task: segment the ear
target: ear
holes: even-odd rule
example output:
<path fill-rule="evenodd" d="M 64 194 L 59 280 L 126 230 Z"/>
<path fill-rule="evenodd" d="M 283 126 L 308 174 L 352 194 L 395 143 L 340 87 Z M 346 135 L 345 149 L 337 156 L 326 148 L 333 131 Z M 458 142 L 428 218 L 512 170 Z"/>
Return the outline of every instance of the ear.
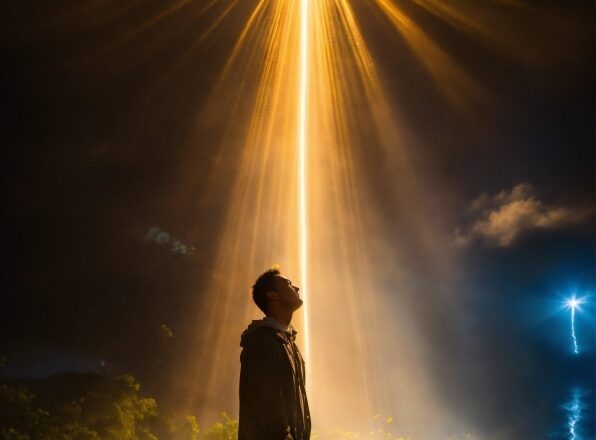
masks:
<path fill-rule="evenodd" d="M 272 300 L 276 301 L 278 298 L 278 293 L 274 291 L 267 291 L 266 293 L 268 300 Z"/>

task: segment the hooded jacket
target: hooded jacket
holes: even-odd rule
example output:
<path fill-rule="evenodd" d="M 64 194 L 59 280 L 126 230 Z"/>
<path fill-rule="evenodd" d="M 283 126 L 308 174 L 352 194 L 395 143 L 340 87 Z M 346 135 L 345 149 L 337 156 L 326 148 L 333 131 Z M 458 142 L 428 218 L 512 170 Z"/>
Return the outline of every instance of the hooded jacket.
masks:
<path fill-rule="evenodd" d="M 238 440 L 306 440 L 310 439 L 311 423 L 305 388 L 305 366 L 304 361 L 294 341 L 296 332 L 292 327 L 287 332 L 277 328 L 266 318 L 263 320 L 253 321 L 242 334 L 240 344 L 242 348 L 241 354 L 239 434 Z"/>

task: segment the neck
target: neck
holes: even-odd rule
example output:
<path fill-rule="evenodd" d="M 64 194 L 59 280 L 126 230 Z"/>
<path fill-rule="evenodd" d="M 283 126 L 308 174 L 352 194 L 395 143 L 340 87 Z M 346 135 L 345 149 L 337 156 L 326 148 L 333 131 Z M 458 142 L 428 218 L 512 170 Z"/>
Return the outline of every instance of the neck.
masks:
<path fill-rule="evenodd" d="M 273 318 L 281 324 L 286 328 L 290 326 L 293 315 L 293 311 L 277 310 L 270 310 L 267 316 L 269 316 Z"/>

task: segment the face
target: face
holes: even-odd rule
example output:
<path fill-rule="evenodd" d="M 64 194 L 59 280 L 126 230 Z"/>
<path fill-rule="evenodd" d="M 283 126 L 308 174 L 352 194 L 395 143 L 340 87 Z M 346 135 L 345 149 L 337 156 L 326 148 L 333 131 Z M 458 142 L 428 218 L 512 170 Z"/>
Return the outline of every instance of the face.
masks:
<path fill-rule="evenodd" d="M 303 300 L 299 296 L 299 289 L 296 285 L 295 287 L 290 280 L 282 275 L 279 274 L 275 276 L 276 295 L 278 303 L 293 310 L 297 309 L 303 304 Z"/>

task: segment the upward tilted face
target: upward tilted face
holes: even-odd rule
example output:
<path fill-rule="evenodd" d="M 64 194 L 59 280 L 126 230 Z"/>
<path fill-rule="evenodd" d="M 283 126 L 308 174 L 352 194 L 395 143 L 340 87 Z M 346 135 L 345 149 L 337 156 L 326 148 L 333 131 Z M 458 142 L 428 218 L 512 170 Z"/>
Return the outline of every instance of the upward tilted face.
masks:
<path fill-rule="evenodd" d="M 303 300 L 299 297 L 299 287 L 293 285 L 291 281 L 287 278 L 280 274 L 275 275 L 275 284 L 277 296 L 277 300 L 280 304 L 293 310 L 297 309 L 303 304 Z"/>

